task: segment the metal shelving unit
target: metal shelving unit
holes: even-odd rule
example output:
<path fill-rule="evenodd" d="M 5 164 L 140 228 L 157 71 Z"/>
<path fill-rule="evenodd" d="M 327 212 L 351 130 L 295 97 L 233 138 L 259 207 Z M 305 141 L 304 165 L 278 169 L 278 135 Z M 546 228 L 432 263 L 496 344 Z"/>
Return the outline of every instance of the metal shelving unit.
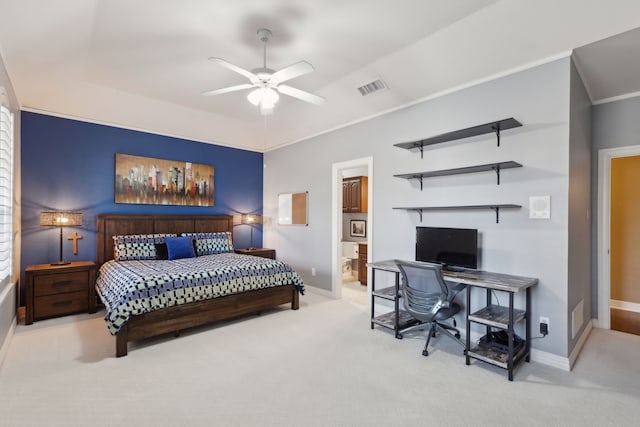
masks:
<path fill-rule="evenodd" d="M 371 281 L 371 290 L 372 294 L 371 305 L 371 330 L 376 325 L 393 330 L 396 338 L 402 339 L 401 331 L 419 322 L 407 312 L 400 308 L 400 298 L 402 298 L 400 286 L 400 272 L 393 261 L 383 261 L 381 262 L 367 264 L 367 267 L 372 268 Z M 376 287 L 376 271 L 379 270 L 389 272 L 395 275 L 394 285 L 378 289 Z M 394 310 L 389 312 L 377 315 L 375 313 L 375 304 L 376 298 L 380 298 L 394 302 Z"/>

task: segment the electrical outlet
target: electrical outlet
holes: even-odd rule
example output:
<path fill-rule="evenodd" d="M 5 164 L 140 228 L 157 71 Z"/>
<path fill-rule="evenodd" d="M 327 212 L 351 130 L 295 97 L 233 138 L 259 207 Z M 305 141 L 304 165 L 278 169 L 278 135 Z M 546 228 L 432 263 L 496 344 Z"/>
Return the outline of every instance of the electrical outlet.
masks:
<path fill-rule="evenodd" d="M 540 333 L 545 336 L 549 333 L 549 318 L 547 317 L 541 316 L 540 319 Z"/>
<path fill-rule="evenodd" d="M 316 269 L 317 268 L 313 267 L 312 266 L 311 271 L 312 276 L 316 276 Z"/>

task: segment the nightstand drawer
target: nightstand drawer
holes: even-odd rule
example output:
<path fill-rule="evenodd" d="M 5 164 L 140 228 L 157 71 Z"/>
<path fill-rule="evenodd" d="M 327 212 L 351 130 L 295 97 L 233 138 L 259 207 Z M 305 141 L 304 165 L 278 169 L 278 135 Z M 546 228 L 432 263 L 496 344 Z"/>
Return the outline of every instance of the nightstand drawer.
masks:
<path fill-rule="evenodd" d="M 87 290 L 87 285 L 89 278 L 87 272 L 79 271 L 81 272 L 73 272 L 36 276 L 34 279 L 34 295 L 37 297 L 45 295 L 49 295 L 69 292 L 82 291 L 86 294 Z"/>
<path fill-rule="evenodd" d="M 26 296 L 25 325 L 29 325 L 38 319 L 86 311 L 93 314 L 96 310 L 96 292 L 94 288 L 95 284 L 96 264 L 91 261 L 77 261 L 61 265 L 55 264 L 48 264 L 30 265 L 25 268 Z"/>
<path fill-rule="evenodd" d="M 87 291 L 85 290 L 78 292 L 74 292 L 36 297 L 34 307 L 34 318 L 37 319 L 55 316 L 77 312 L 87 311 L 89 303 Z"/>

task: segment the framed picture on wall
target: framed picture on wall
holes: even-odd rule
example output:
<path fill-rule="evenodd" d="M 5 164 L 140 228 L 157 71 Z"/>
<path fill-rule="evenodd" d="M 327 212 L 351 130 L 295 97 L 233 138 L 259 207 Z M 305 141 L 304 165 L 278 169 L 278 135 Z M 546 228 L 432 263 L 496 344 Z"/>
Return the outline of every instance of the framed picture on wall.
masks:
<path fill-rule="evenodd" d="M 366 237 L 366 220 L 350 220 L 350 236 L 353 237 Z"/>
<path fill-rule="evenodd" d="M 214 169 L 212 165 L 145 157 L 116 153 L 115 158 L 115 203 L 193 206 L 214 206 Z"/>

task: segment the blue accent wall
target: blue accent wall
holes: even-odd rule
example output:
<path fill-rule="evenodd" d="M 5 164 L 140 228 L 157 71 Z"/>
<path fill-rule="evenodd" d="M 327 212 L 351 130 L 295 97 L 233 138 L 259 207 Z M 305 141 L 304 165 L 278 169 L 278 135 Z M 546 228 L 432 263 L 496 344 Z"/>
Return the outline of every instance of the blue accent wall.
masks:
<path fill-rule="evenodd" d="M 83 215 L 83 227 L 64 229 L 63 253 L 65 261 L 96 260 L 96 215 L 109 213 L 128 214 L 213 214 L 262 213 L 263 187 L 263 154 L 249 151 L 125 129 L 22 111 L 21 116 L 21 158 L 22 234 L 21 263 L 22 271 L 28 265 L 57 261 L 59 257 L 59 229 L 38 226 L 40 211 L 51 210 L 80 211 Z M 208 164 L 214 166 L 214 207 L 115 204 L 115 157 L 116 153 Z M 234 245 L 239 248 L 251 246 L 249 225 L 239 225 L 234 230 Z M 75 231 L 84 237 L 78 241 L 78 254 L 73 256 L 72 241 L 65 239 Z M 253 232 L 254 246 L 262 246 L 262 228 L 258 225 Z"/>

